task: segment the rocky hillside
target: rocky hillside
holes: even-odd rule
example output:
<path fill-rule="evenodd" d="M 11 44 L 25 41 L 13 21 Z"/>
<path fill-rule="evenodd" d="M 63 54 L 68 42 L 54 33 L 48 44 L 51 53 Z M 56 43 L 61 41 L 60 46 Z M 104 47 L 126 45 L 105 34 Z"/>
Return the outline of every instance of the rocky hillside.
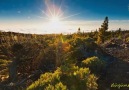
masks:
<path fill-rule="evenodd" d="M 110 42 L 107 44 L 105 44 L 104 50 L 109 54 L 117 58 L 117 59 L 108 66 L 106 74 L 105 73 L 104 79 L 103 77 L 101 81 L 100 79 L 100 83 L 102 83 L 104 84 L 101 84 L 100 89 L 101 90 L 103 89 L 101 88 L 105 88 L 105 90 L 107 89 L 108 90 L 118 90 L 117 86 L 116 88 L 114 88 L 110 86 L 114 83 L 115 84 L 128 84 L 129 82 L 129 78 L 128 80 L 129 76 L 129 48 L 127 47 L 128 45 L 128 43 L 122 43 L 122 41 L 119 41 L 119 44 L 117 40 L 113 40 L 116 42 Z M 127 88 L 123 87 L 123 88 L 120 89 L 122 90 L 129 90 L 129 88 Z M 104 81 L 105 83 L 103 83 Z"/>

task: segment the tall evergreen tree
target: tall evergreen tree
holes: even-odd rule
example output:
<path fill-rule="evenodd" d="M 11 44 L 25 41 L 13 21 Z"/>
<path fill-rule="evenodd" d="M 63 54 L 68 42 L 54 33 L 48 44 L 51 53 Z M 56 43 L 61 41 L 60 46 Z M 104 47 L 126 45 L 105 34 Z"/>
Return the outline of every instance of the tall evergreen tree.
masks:
<path fill-rule="evenodd" d="M 104 43 L 104 42 L 106 38 L 106 32 L 108 29 L 108 17 L 105 17 L 105 19 L 102 25 L 101 24 L 101 28 L 99 28 L 99 30 L 97 42 L 99 44 Z"/>
<path fill-rule="evenodd" d="M 108 29 L 108 25 L 109 21 L 108 23 L 108 17 L 105 17 L 105 19 L 102 25 L 101 24 L 101 29 L 102 27 L 105 33 Z"/>

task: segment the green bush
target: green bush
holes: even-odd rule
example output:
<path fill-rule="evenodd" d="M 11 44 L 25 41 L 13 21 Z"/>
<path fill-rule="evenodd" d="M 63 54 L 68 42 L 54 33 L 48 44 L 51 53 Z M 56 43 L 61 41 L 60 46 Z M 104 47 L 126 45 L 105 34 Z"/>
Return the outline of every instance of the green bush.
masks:
<path fill-rule="evenodd" d="M 0 64 L 7 64 L 11 61 L 6 60 L 0 59 Z"/>
<path fill-rule="evenodd" d="M 67 90 L 67 87 L 60 82 L 58 83 L 54 86 L 49 84 L 45 89 L 46 90 Z"/>
<path fill-rule="evenodd" d="M 98 46 L 97 45 L 92 38 L 87 37 L 85 38 L 78 37 L 74 39 L 73 39 L 70 41 L 69 42 L 71 46 L 71 50 L 70 48 L 71 52 L 71 55 L 68 55 L 72 58 L 70 59 L 75 61 L 76 62 L 74 63 L 79 62 L 90 56 L 94 56 L 96 54 L 94 53 L 96 49 Z"/>
<path fill-rule="evenodd" d="M 96 90 L 97 88 L 97 83 L 96 82 L 97 78 L 92 74 L 90 74 L 90 72 L 88 68 L 83 68 L 75 67 L 68 72 L 70 73 L 66 73 L 62 75 L 61 79 L 64 84 L 66 84 L 69 90 Z"/>
<path fill-rule="evenodd" d="M 95 57 L 86 58 L 88 59 L 82 61 L 82 66 L 85 67 L 86 67 L 90 69 L 92 73 L 97 74 L 97 75 L 101 73 L 104 68 L 106 63 L 102 60 L 101 60 L 97 57 L 93 56 Z"/>
<path fill-rule="evenodd" d="M 42 75 L 41 75 L 40 79 L 36 81 L 26 89 L 29 90 L 85 90 L 83 89 L 92 90 L 96 90 L 97 88 L 97 84 L 96 82 L 97 78 L 92 74 L 90 74 L 90 72 L 88 68 L 80 68 L 76 66 L 73 66 L 69 68 L 69 70 L 63 67 L 59 68 L 53 73 L 46 73 Z"/>

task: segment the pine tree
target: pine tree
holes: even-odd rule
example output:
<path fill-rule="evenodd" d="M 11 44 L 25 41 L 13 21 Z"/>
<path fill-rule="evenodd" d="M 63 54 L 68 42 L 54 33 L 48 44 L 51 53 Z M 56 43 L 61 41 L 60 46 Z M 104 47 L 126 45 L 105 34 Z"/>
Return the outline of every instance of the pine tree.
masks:
<path fill-rule="evenodd" d="M 97 44 L 100 44 L 104 42 L 104 38 L 103 29 L 101 28 L 99 28 L 98 39 L 97 40 Z"/>
<path fill-rule="evenodd" d="M 103 29 L 105 33 L 108 29 L 108 17 L 105 17 L 105 19 L 102 25 L 101 26 Z"/>
<path fill-rule="evenodd" d="M 104 43 L 104 42 L 106 38 L 106 32 L 108 29 L 108 17 L 105 17 L 105 19 L 102 25 L 101 24 L 101 28 L 99 28 L 99 30 L 97 42 L 99 44 Z"/>

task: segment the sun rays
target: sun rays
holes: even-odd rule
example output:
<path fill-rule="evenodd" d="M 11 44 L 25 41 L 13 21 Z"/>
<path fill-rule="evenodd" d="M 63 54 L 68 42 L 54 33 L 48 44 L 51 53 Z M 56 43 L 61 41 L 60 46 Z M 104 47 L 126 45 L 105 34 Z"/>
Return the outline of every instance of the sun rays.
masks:
<path fill-rule="evenodd" d="M 46 9 L 44 10 L 41 9 L 41 11 L 43 15 L 39 17 L 42 18 L 48 21 L 46 27 L 49 29 L 53 30 L 54 29 L 58 31 L 58 30 L 63 29 L 66 27 L 64 21 L 69 18 L 73 17 L 80 14 L 81 13 L 77 13 L 70 15 L 66 16 L 64 15 L 65 13 L 63 9 L 62 11 L 62 5 L 63 7 L 64 0 L 58 0 L 61 2 L 59 3 L 58 1 L 58 5 L 54 0 L 45 0 Z"/>
<path fill-rule="evenodd" d="M 59 6 L 55 4 L 54 0 L 45 0 L 46 8 L 46 9 L 44 12 L 42 9 L 42 11 L 45 16 L 45 18 L 51 21 L 51 20 L 55 20 L 56 22 L 57 18 L 59 22 L 59 18 L 61 20 L 62 15 L 63 17 L 63 13 L 61 9 L 63 1 L 63 0 L 61 2 Z"/>

